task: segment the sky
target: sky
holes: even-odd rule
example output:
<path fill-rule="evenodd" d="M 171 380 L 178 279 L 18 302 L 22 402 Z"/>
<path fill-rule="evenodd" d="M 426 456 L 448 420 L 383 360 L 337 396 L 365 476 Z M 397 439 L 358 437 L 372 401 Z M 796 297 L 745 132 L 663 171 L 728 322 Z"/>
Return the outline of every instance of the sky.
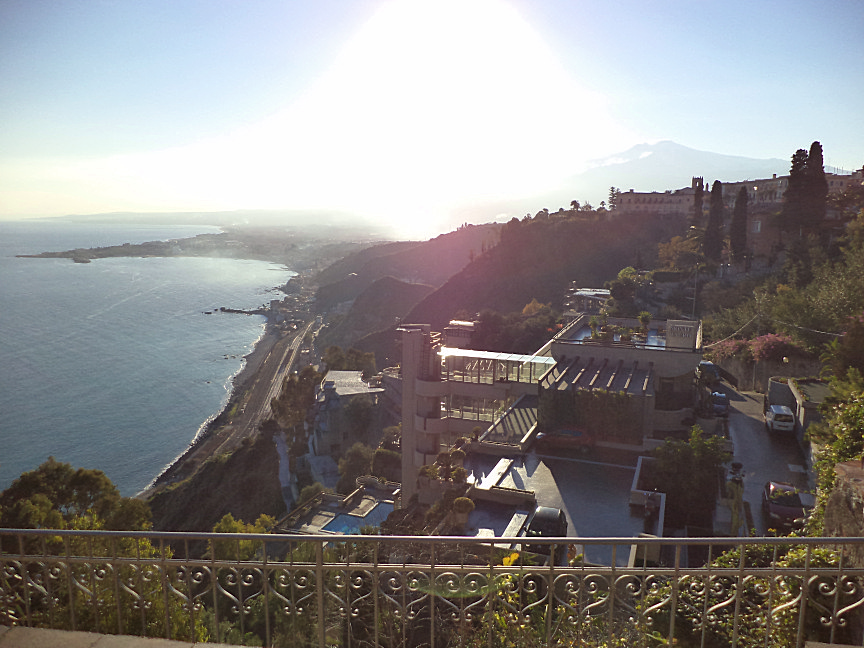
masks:
<path fill-rule="evenodd" d="M 134 211 L 213 211 L 263 209 L 337 210 L 372 216 L 405 232 L 437 222 L 459 205 L 541 193 L 597 160 L 641 143 L 669 140 L 700 150 L 751 157 L 786 159 L 815 140 L 822 142 L 826 164 L 851 170 L 864 165 L 864 75 L 864 4 L 858 0 L 711 1 L 457 0 L 0 0 L 0 218 Z"/>

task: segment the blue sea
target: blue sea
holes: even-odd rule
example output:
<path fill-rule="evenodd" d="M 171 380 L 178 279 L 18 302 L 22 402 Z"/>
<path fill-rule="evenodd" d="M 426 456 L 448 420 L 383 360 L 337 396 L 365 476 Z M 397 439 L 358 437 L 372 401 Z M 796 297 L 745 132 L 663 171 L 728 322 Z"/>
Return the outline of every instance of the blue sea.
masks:
<path fill-rule="evenodd" d="M 57 220 L 0 222 L 0 491 L 24 471 L 32 470 L 50 456 L 78 467 L 102 469 L 126 497 L 141 491 L 188 446 L 205 423 L 220 411 L 229 397 L 233 377 L 264 331 L 265 317 L 205 312 L 222 307 L 252 309 L 283 295 L 273 288 L 284 284 L 294 273 L 280 265 L 259 261 L 207 258 L 110 258 L 79 265 L 67 259 L 16 259 L 14 255 L 186 237 L 219 229 L 201 226 L 94 225 Z"/>

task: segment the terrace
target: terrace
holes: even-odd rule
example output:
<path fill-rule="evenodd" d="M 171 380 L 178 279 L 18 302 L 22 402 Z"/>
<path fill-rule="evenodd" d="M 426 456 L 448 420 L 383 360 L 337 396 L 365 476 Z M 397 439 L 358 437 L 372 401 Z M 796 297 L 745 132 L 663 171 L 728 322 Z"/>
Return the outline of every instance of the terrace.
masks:
<path fill-rule="evenodd" d="M 568 552 L 569 562 L 563 567 L 530 553 L 495 549 L 521 542 L 520 538 L 244 535 L 2 529 L 0 533 L 0 624 L 14 627 L 0 636 L 16 637 L 15 626 L 154 637 L 192 642 L 262 643 L 269 646 L 494 646 L 505 645 L 654 646 L 658 645 L 803 646 L 812 641 L 861 643 L 864 568 L 860 568 L 864 538 L 701 538 L 532 538 L 532 544 L 553 544 Z M 642 550 L 638 555 L 665 555 L 661 563 L 620 566 L 616 556 L 637 544 Z M 612 556 L 608 564 L 591 564 L 582 558 L 601 547 Z M 695 553 L 709 556 L 706 564 L 689 564 Z M 110 645 L 136 645 L 133 640 L 119 639 Z"/>

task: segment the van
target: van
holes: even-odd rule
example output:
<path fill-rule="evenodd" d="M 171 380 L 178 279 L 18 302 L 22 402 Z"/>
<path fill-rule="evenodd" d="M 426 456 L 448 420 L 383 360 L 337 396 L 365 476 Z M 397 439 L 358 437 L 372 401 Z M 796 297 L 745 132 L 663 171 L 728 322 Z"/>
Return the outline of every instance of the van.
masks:
<path fill-rule="evenodd" d="M 769 432 L 788 431 L 790 432 L 795 430 L 795 417 L 789 406 L 777 405 L 770 405 L 765 412 L 765 427 Z"/>

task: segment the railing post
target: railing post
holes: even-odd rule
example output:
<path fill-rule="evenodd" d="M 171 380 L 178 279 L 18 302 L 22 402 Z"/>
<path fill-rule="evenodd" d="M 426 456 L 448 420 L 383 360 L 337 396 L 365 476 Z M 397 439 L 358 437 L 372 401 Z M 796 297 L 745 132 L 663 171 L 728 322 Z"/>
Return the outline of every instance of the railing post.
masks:
<path fill-rule="evenodd" d="M 675 546 L 674 571 L 672 586 L 672 593 L 670 609 L 670 616 L 669 631 L 667 639 L 670 646 L 673 644 L 675 633 L 675 624 L 677 612 L 678 598 L 680 579 L 680 565 L 682 545 L 680 543 Z"/>
<path fill-rule="evenodd" d="M 266 541 L 262 541 L 263 563 L 261 572 L 263 581 L 262 586 L 264 598 L 265 622 L 265 645 L 270 646 L 272 642 L 270 622 L 270 609 L 269 605 L 270 601 L 270 572 L 268 563 L 267 546 Z"/>
<path fill-rule="evenodd" d="M 612 553 L 610 569 L 609 588 L 609 593 L 607 598 L 608 604 L 607 634 L 609 646 L 614 645 L 614 632 L 615 608 L 617 581 L 616 567 L 617 565 L 617 545 L 612 545 Z"/>
<path fill-rule="evenodd" d="M 375 543 L 373 550 L 373 582 L 372 586 L 373 592 L 374 620 L 374 645 L 379 647 L 380 612 L 379 595 L 380 597 L 379 586 L 379 581 L 380 577 L 379 568 L 379 543 Z"/>
<path fill-rule="evenodd" d="M 805 619 L 809 594 L 810 576 L 810 566 L 812 551 L 812 545 L 806 545 L 804 573 L 801 584 L 801 599 L 799 607 L 799 620 L 796 639 L 796 648 L 802 646 L 803 642 L 805 623 Z"/>
<path fill-rule="evenodd" d="M 324 566 L 323 543 L 320 539 L 316 541 L 316 588 L 317 600 L 318 622 L 318 642 L 319 648 L 326 648 L 325 600 L 324 599 Z"/>
<path fill-rule="evenodd" d="M 77 629 L 75 610 L 75 589 L 73 583 L 74 577 L 72 573 L 72 568 L 70 560 L 69 540 L 69 536 L 64 536 L 63 540 L 66 557 L 66 562 L 67 582 L 69 598 L 69 603 L 71 627 L 72 631 L 78 630 Z"/>
<path fill-rule="evenodd" d="M 739 545 L 739 567 L 737 579 L 735 586 L 735 603 L 733 619 L 733 623 L 732 648 L 737 647 L 738 637 L 738 630 L 740 618 L 740 612 L 741 602 L 743 595 L 743 585 L 746 561 L 746 547 L 743 543 Z"/>
<path fill-rule="evenodd" d="M 430 549 L 430 595 L 429 599 L 430 611 L 430 648 L 435 648 L 435 598 L 436 594 L 435 579 L 435 550 L 436 544 L 432 541 Z"/>
<path fill-rule="evenodd" d="M 26 623 L 27 627 L 32 627 L 32 621 L 30 599 L 31 586 L 30 588 L 29 566 L 22 559 L 21 564 L 21 576 L 24 587 L 24 602 Z M 18 534 L 19 553 L 23 559 L 25 555 L 24 544 L 24 537 Z M 4 572 L 4 585 L 6 580 L 5 569 Z M 7 591 L 13 591 L 10 586 Z"/>
<path fill-rule="evenodd" d="M 111 564 L 113 577 L 115 603 L 117 618 L 117 631 L 120 635 L 124 634 L 123 614 L 121 604 L 121 591 L 119 583 L 121 566 L 118 564 L 118 560 L 116 545 L 116 539 L 111 537 L 111 556 L 112 560 Z"/>
<path fill-rule="evenodd" d="M 167 571 L 168 567 L 165 555 L 165 542 L 164 538 L 160 538 L 159 545 L 159 556 L 161 580 L 162 592 L 165 620 L 165 639 L 171 639 L 171 626 L 170 609 L 169 592 Z"/>
<path fill-rule="evenodd" d="M 549 580 L 547 584 L 547 600 L 546 623 L 546 643 L 548 648 L 552 648 L 552 621 L 554 606 L 553 590 L 555 575 L 555 558 L 558 545 L 550 544 L 549 563 Z"/>

